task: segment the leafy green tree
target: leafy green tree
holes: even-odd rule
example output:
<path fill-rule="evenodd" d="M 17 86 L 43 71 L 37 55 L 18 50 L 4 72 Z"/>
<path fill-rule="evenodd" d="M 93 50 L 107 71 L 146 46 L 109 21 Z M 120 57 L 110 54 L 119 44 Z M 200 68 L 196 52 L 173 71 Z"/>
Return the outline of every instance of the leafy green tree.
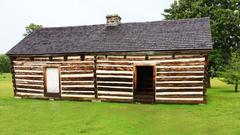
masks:
<path fill-rule="evenodd" d="M 216 76 L 218 72 L 216 71 L 222 70 L 224 66 L 228 64 L 231 57 L 231 52 L 234 52 L 240 48 L 240 1 L 238 0 L 179 0 L 174 2 L 169 9 L 165 9 L 163 14 L 166 20 L 177 19 L 193 18 L 204 17 L 210 17 L 211 21 L 211 30 L 214 44 L 213 46 L 214 50 L 209 54 L 209 67 L 210 75 Z"/>
<path fill-rule="evenodd" d="M 1 54 L 0 57 L 0 73 L 9 73 L 11 70 L 10 60 L 9 57 L 3 54 Z"/>
<path fill-rule="evenodd" d="M 238 54 L 239 53 L 234 53 L 232 56 L 232 60 L 230 62 L 228 66 L 226 66 L 225 70 L 221 72 L 220 73 L 221 80 L 228 83 L 229 84 L 234 84 L 235 86 L 235 92 L 239 91 L 238 90 L 238 84 L 240 84 L 240 53 Z"/>
<path fill-rule="evenodd" d="M 32 23 L 30 24 L 29 25 L 25 27 L 26 31 L 27 32 L 22 35 L 25 36 L 25 37 L 29 35 L 36 30 L 40 29 L 44 26 Z"/>

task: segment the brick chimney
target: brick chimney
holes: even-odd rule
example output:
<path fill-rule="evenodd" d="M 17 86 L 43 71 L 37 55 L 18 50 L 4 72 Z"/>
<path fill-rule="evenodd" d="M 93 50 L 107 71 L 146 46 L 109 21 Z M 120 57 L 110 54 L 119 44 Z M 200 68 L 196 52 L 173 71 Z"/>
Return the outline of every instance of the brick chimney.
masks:
<path fill-rule="evenodd" d="M 121 22 L 121 17 L 119 15 L 115 14 L 110 14 L 112 15 L 108 15 L 106 16 L 107 22 L 107 26 L 116 26 L 120 24 Z"/>

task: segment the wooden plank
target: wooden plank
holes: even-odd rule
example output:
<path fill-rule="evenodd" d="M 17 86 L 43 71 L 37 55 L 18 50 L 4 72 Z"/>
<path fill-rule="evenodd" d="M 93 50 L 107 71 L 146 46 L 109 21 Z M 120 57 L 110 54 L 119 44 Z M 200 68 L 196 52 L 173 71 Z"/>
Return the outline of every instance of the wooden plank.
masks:
<path fill-rule="evenodd" d="M 197 66 L 204 65 L 204 61 L 195 61 L 185 62 L 179 61 L 181 62 L 162 62 L 156 65 L 159 66 L 171 66 L 175 65 L 182 66 Z"/>
<path fill-rule="evenodd" d="M 16 84 L 20 84 L 31 85 L 43 85 L 43 80 L 42 82 L 38 82 L 28 81 L 17 80 L 16 83 Z"/>
<path fill-rule="evenodd" d="M 99 81 L 96 83 L 108 83 L 121 84 L 133 84 L 133 82 L 127 82 L 115 81 L 117 82 L 109 81 Z"/>
<path fill-rule="evenodd" d="M 43 75 L 43 72 L 15 72 L 16 75 Z"/>
<path fill-rule="evenodd" d="M 204 68 L 204 65 L 192 66 L 182 66 L 175 65 L 171 66 L 158 66 L 156 67 L 161 69 L 162 68 Z"/>
<path fill-rule="evenodd" d="M 157 72 L 172 71 L 204 71 L 204 67 L 189 67 L 191 66 L 187 67 L 173 66 L 175 67 L 171 66 L 167 66 L 169 67 L 157 67 Z"/>
<path fill-rule="evenodd" d="M 99 74 L 131 74 L 132 76 L 133 72 L 131 71 L 109 71 L 101 70 L 97 70 L 96 73 Z"/>
<path fill-rule="evenodd" d="M 202 76 L 205 74 L 201 73 L 157 73 L 157 76 Z"/>
<path fill-rule="evenodd" d="M 156 89 L 156 93 L 169 92 L 201 92 L 204 90 L 202 89 L 172 89 L 168 88 L 170 89 Z"/>
<path fill-rule="evenodd" d="M 64 85 L 94 85 L 94 82 L 92 81 L 61 81 L 61 84 Z"/>
<path fill-rule="evenodd" d="M 18 88 L 15 90 L 20 91 L 25 91 L 38 92 L 43 92 L 44 90 L 43 89 L 39 89 L 27 88 Z"/>
<path fill-rule="evenodd" d="M 68 60 L 80 60 L 80 56 L 68 56 Z"/>
<path fill-rule="evenodd" d="M 37 91 L 25 90 L 21 90 L 17 89 L 16 92 L 19 93 L 17 92 L 26 93 L 33 93 L 31 94 L 36 93 L 43 93 L 43 91 Z"/>
<path fill-rule="evenodd" d="M 156 87 L 156 89 L 203 89 L 203 86 L 198 86 L 200 87 Z"/>
<path fill-rule="evenodd" d="M 22 72 L 27 73 L 43 73 L 42 69 L 41 71 L 37 70 L 15 70 L 15 72 L 17 72 L 24 73 Z"/>
<path fill-rule="evenodd" d="M 99 96 L 99 99 L 133 99 L 133 97 L 129 97 L 115 96 Z"/>
<path fill-rule="evenodd" d="M 64 74 L 62 75 L 67 74 L 85 74 L 94 73 L 94 71 L 92 70 L 64 70 L 66 71 L 61 71 L 61 74 Z"/>
<path fill-rule="evenodd" d="M 203 78 L 186 78 L 182 77 L 184 78 L 157 78 L 158 83 L 159 82 L 168 81 L 203 81 Z"/>
<path fill-rule="evenodd" d="M 200 76 L 157 76 L 157 78 L 204 78 L 204 76 L 202 75 Z"/>
<path fill-rule="evenodd" d="M 203 95 L 199 94 L 187 95 L 182 95 L 184 94 L 180 95 L 156 95 L 156 98 L 203 98 Z"/>
<path fill-rule="evenodd" d="M 121 76 L 111 75 L 107 74 L 109 75 L 97 75 L 97 78 L 133 78 L 133 76 Z"/>
<path fill-rule="evenodd" d="M 104 88 L 113 88 L 126 89 L 132 89 L 132 87 L 128 87 L 114 86 L 102 86 L 98 85 L 98 88 L 101 88 L 99 87 Z"/>
<path fill-rule="evenodd" d="M 132 95 L 128 95 L 116 94 L 109 94 L 111 93 L 103 94 L 99 93 L 98 96 L 112 96 L 125 97 L 134 97 Z"/>
<path fill-rule="evenodd" d="M 151 60 L 163 60 L 172 59 L 172 55 L 158 55 L 160 56 L 156 55 L 152 55 L 154 56 L 149 56 L 148 59 Z"/>
<path fill-rule="evenodd" d="M 63 77 L 65 78 L 61 78 L 61 81 L 93 81 L 93 77 Z"/>
<path fill-rule="evenodd" d="M 169 60 L 160 60 L 161 63 L 172 62 L 193 62 L 200 61 L 204 61 L 204 57 L 200 57 L 202 58 L 188 58 L 178 59 L 174 58 Z"/>
<path fill-rule="evenodd" d="M 106 78 L 102 78 L 98 77 L 98 79 L 97 77 L 98 81 L 106 81 L 119 82 L 117 81 L 126 82 L 131 82 L 134 80 L 131 78 L 112 78 L 110 77 Z"/>
<path fill-rule="evenodd" d="M 199 95 L 203 95 L 203 91 L 196 91 L 198 92 L 194 91 L 190 91 L 186 92 L 184 91 L 182 92 L 158 92 L 157 91 L 156 96 L 161 95 L 196 95 L 194 94 Z"/>
<path fill-rule="evenodd" d="M 14 61 L 14 65 L 19 66 L 41 66 L 45 64 L 57 64 L 63 66 L 93 66 L 94 62 L 93 64 L 93 61 L 63 61 L 65 60 L 61 61 L 48 61 L 50 60 L 44 61 L 38 61 L 34 60 L 36 61 Z"/>
<path fill-rule="evenodd" d="M 134 89 L 126 88 L 128 89 L 118 88 L 114 88 L 104 87 L 98 86 L 98 91 L 113 91 L 126 92 L 132 92 L 133 90 Z"/>
<path fill-rule="evenodd" d="M 93 85 L 62 85 L 62 88 L 66 88 L 67 86 L 67 88 L 78 87 L 82 87 L 93 88 L 95 86 Z"/>
<path fill-rule="evenodd" d="M 62 56 L 58 56 L 51 58 L 54 60 L 52 61 L 57 60 L 58 61 L 59 60 L 64 61 L 64 57 Z"/>
<path fill-rule="evenodd" d="M 76 93 L 80 92 L 83 93 L 94 94 L 94 91 L 85 91 L 71 90 L 62 90 L 62 92 L 69 92 Z"/>
<path fill-rule="evenodd" d="M 93 77 L 95 75 L 92 73 L 88 74 L 65 74 L 61 75 L 62 78 L 69 77 Z"/>
<path fill-rule="evenodd" d="M 119 58 L 107 57 L 109 58 L 102 57 L 98 57 L 97 60 L 101 62 L 103 62 L 107 60 L 112 61 L 141 61 L 145 60 L 145 56 L 141 58 L 137 57 L 132 57 L 132 58 L 129 56 L 127 56 L 127 58 L 122 57 L 124 58 Z"/>
<path fill-rule="evenodd" d="M 22 79 L 16 79 L 16 81 L 23 82 L 27 82 L 25 83 L 30 82 L 42 82 L 43 84 L 43 80 L 34 80 Z"/>
<path fill-rule="evenodd" d="M 36 57 L 35 56 L 34 61 L 49 61 L 49 58 L 47 57 Z"/>
<path fill-rule="evenodd" d="M 73 94 L 75 95 L 71 94 L 72 95 L 68 94 L 62 94 L 61 97 L 72 97 L 79 98 L 77 97 L 86 98 L 94 98 L 94 95 L 81 95 L 77 94 L 79 95 Z"/>
<path fill-rule="evenodd" d="M 43 85 L 37 85 L 23 84 L 16 84 L 17 89 L 18 88 L 22 88 L 33 89 L 42 89 L 43 91 Z"/>
<path fill-rule="evenodd" d="M 130 56 L 127 56 L 126 60 L 125 58 L 109 58 L 111 57 L 105 58 L 98 58 L 98 62 L 106 62 L 104 61 L 113 62 L 131 62 L 146 61 L 145 57 L 146 56 L 142 56 L 142 58 L 135 57 L 134 59 L 134 57 L 130 58 Z M 182 61 L 183 62 L 198 61 L 204 61 L 204 57 L 199 57 L 201 58 L 181 58 L 183 59 L 177 58 L 179 59 L 173 58 L 157 59 L 152 59 L 146 60 L 149 62 L 178 62 Z"/>
<path fill-rule="evenodd" d="M 129 61 L 123 61 L 125 62 L 119 61 L 113 61 L 115 62 L 109 61 L 101 61 L 96 63 L 98 64 L 96 65 L 129 65 L 127 66 L 132 65 L 133 65 L 133 62 Z"/>
<path fill-rule="evenodd" d="M 96 65 L 99 67 L 129 67 L 130 68 L 134 66 L 130 65 L 113 65 L 101 64 Z"/>
<path fill-rule="evenodd" d="M 129 96 L 133 96 L 133 93 L 131 92 L 120 92 L 116 91 L 118 92 L 112 91 L 98 91 L 99 96 L 100 94 L 103 95 L 120 95 Z"/>
<path fill-rule="evenodd" d="M 83 92 L 79 91 L 62 91 L 62 94 L 66 94 L 75 95 L 94 95 L 94 93 L 86 93 L 84 90 Z"/>
<path fill-rule="evenodd" d="M 41 75 L 15 75 L 15 77 L 44 77 Z"/>
<path fill-rule="evenodd" d="M 156 100 L 162 100 L 175 101 L 203 101 L 203 98 L 165 98 L 161 97 L 163 98 L 156 98 Z"/>
<path fill-rule="evenodd" d="M 68 61 L 74 61 L 79 60 L 77 61 L 82 61 L 81 56 L 68 56 Z M 94 56 L 89 56 L 85 55 L 84 57 L 84 61 L 94 61 Z"/>
<path fill-rule="evenodd" d="M 21 79 L 34 80 L 43 80 L 43 77 L 39 77 L 27 76 L 23 77 L 19 76 L 16 76 L 15 79 Z"/>
<path fill-rule="evenodd" d="M 132 87 L 133 85 L 132 84 L 118 83 L 110 83 L 112 82 L 108 83 L 98 83 L 100 82 L 96 83 L 101 86 L 115 86 L 128 87 Z"/>
<path fill-rule="evenodd" d="M 64 67 L 71 66 L 80 66 L 78 65 L 85 66 L 94 66 L 94 63 L 92 62 L 73 62 L 71 63 L 63 63 L 60 65 Z"/>
<path fill-rule="evenodd" d="M 62 90 L 72 90 L 85 91 L 94 91 L 94 87 L 62 87 Z"/>
<path fill-rule="evenodd" d="M 195 73 L 202 73 L 203 75 L 204 71 L 164 71 L 166 72 L 162 71 L 164 72 L 157 72 L 157 74 L 161 74 L 174 73 L 183 73 L 187 74 L 190 73 L 188 74 Z"/>
<path fill-rule="evenodd" d="M 14 70 L 39 70 L 37 71 L 41 70 L 41 72 L 43 68 L 39 66 L 14 66 Z"/>
<path fill-rule="evenodd" d="M 86 58 L 85 56 L 84 60 L 83 60 L 80 58 L 79 60 L 81 61 L 94 61 L 94 58 Z M 73 61 L 77 59 L 69 59 L 69 61 L 73 60 Z"/>
<path fill-rule="evenodd" d="M 161 84 L 170 83 L 178 83 L 176 84 L 181 83 L 203 83 L 203 81 L 166 81 L 162 82 L 157 82 L 157 84 Z"/>
<path fill-rule="evenodd" d="M 129 76 L 133 77 L 133 74 L 128 74 L 116 73 L 118 74 L 112 73 L 97 73 L 97 76 L 105 75 L 118 76 Z"/>
<path fill-rule="evenodd" d="M 204 104 L 207 102 L 204 100 L 157 100 L 156 98 L 156 103 L 164 103 L 179 104 Z"/>
<path fill-rule="evenodd" d="M 134 69 L 131 67 L 119 67 L 105 66 L 97 66 L 97 70 L 105 70 L 109 71 L 107 70 L 120 71 L 131 71 Z"/>
<path fill-rule="evenodd" d="M 92 70 L 95 68 L 92 66 L 63 66 L 65 67 L 61 67 L 62 72 L 63 71 L 65 71 L 68 70 L 66 71 L 71 70 Z"/>
<path fill-rule="evenodd" d="M 176 60 L 177 59 L 182 58 L 203 58 L 204 56 L 204 54 L 200 54 L 198 53 L 196 54 L 189 54 L 191 55 L 187 54 L 188 55 L 184 54 L 179 54 L 175 55 Z"/>
<path fill-rule="evenodd" d="M 30 58 L 31 57 L 16 57 L 15 61 L 31 61 Z"/>
<path fill-rule="evenodd" d="M 155 86 L 160 87 L 158 86 L 165 87 L 191 87 L 193 86 L 196 87 L 205 85 L 202 83 L 157 83 L 157 85 Z"/>
<path fill-rule="evenodd" d="M 29 93 L 17 91 L 16 94 L 16 96 L 40 96 L 43 97 L 43 93 Z M 35 97 L 33 97 L 33 98 L 34 98 Z"/>

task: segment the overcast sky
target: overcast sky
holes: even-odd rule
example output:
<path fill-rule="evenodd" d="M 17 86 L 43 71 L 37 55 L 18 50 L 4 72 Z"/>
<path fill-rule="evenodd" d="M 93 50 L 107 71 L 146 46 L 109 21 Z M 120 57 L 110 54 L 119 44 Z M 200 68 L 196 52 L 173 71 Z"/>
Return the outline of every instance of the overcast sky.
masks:
<path fill-rule="evenodd" d="M 41 24 L 45 27 L 60 26 L 89 25 L 90 24 L 101 24 L 106 22 L 105 16 L 108 14 L 118 14 L 122 17 L 122 22 L 136 22 L 149 21 L 162 20 L 163 18 L 162 14 L 164 9 L 169 7 L 174 0 L 37 0 L 0 0 L 0 18 L 1 16 L 0 25 L 0 53 L 5 53 L 21 40 L 23 37 L 22 35 L 25 31 L 25 26 L 31 23 Z"/>

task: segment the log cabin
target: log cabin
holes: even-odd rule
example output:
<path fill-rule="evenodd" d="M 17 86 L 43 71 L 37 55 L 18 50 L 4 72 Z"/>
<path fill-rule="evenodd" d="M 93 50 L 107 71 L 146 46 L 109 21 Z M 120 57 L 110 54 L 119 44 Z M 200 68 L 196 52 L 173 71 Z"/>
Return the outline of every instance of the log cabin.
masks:
<path fill-rule="evenodd" d="M 87 101 L 112 101 L 123 102 L 162 103 L 182 103 L 197 104 L 206 103 L 206 84 L 208 57 L 208 53 L 212 48 L 212 42 L 210 24 L 209 18 L 199 18 L 163 21 L 125 23 L 121 23 L 121 17 L 117 15 L 108 15 L 106 24 L 79 26 L 57 27 L 48 27 L 37 30 L 22 40 L 7 53 L 11 60 L 12 68 L 12 78 L 14 89 L 14 96 L 19 97 L 47 99 L 63 99 Z"/>

